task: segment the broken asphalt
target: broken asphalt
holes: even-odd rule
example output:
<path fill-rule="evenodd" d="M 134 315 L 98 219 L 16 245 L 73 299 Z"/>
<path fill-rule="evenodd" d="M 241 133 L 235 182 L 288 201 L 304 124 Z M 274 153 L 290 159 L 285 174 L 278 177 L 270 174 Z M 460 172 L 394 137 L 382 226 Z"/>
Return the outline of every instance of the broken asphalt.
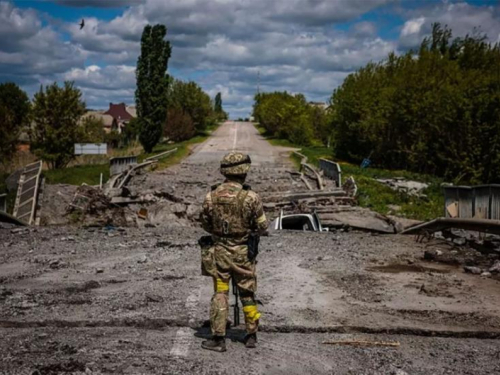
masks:
<path fill-rule="evenodd" d="M 220 181 L 216 165 L 224 154 L 233 149 L 250 153 L 254 162 L 250 182 L 256 192 L 281 191 L 289 184 L 287 150 L 270 146 L 250 124 L 225 123 L 182 164 L 161 172 L 145 175 L 133 180 L 130 188 L 169 192 L 176 197 L 182 197 L 185 207 L 158 214 L 155 226 L 134 228 L 99 228 L 51 227 L 0 229 L 0 331 L 2 335 L 0 373 L 13 374 L 93 373 L 164 374 L 282 374 L 498 374 L 500 369 L 500 283 L 497 277 L 486 278 L 464 272 L 461 266 L 424 260 L 424 255 L 435 243 L 417 243 L 411 236 L 374 234 L 341 230 L 324 233 L 300 232 L 276 232 L 264 238 L 258 264 L 259 290 L 263 316 L 258 350 L 246 350 L 240 341 L 244 335 L 243 326 L 229 330 L 228 353 L 220 354 L 203 351 L 199 344 L 210 333 L 205 324 L 212 292 L 210 280 L 200 275 L 200 260 L 197 240 L 204 232 L 189 222 L 188 209 L 200 202 L 211 184 Z M 325 341 L 348 339 L 399 342 L 400 347 L 360 347 L 323 345 Z"/>

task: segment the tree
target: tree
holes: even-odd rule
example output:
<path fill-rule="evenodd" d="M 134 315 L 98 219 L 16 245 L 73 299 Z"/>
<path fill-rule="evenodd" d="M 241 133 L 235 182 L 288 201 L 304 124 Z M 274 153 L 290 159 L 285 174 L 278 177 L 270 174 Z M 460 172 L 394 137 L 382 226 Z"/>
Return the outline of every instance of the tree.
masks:
<path fill-rule="evenodd" d="M 79 89 L 75 88 L 72 82 L 65 82 L 63 87 L 60 87 L 55 83 L 45 88 L 41 87 L 39 92 L 35 95 L 33 103 L 33 117 L 35 125 L 30 133 L 32 142 L 31 149 L 37 156 L 46 161 L 50 168 L 52 169 L 65 167 L 74 157 L 74 144 L 78 142 L 81 131 L 79 127 L 79 121 L 81 117 L 85 112 L 85 104 L 81 99 L 81 93 Z"/>
<path fill-rule="evenodd" d="M 122 140 L 125 145 L 129 145 L 139 139 L 140 131 L 140 121 L 136 118 L 132 118 L 123 129 L 122 132 Z"/>
<path fill-rule="evenodd" d="M 223 121 L 228 119 L 228 115 L 223 109 L 221 92 L 218 92 L 214 99 L 214 114 L 218 122 L 219 121 Z"/>
<path fill-rule="evenodd" d="M 266 129 L 269 134 L 276 137 L 287 139 L 294 143 L 301 145 L 308 145 L 314 142 L 314 112 L 307 102 L 304 96 L 300 94 L 296 95 L 292 95 L 286 92 L 274 92 L 256 94 L 253 114 L 257 122 Z"/>
<path fill-rule="evenodd" d="M 139 139 L 145 151 L 148 153 L 152 152 L 154 146 L 160 141 L 164 124 L 167 114 L 167 94 L 169 79 L 167 72 L 168 62 L 171 55 L 171 47 L 169 42 L 164 39 L 167 33 L 166 26 L 158 24 L 154 26 L 148 25 L 143 30 L 141 41 L 141 53 L 138 59 L 136 72 L 137 88 L 135 93 L 137 110 L 140 132 Z"/>
<path fill-rule="evenodd" d="M 371 63 L 348 76 L 340 87 L 334 91 L 331 100 L 331 125 L 334 129 L 336 146 L 335 157 L 356 162 L 370 155 L 375 165 L 393 169 L 406 169 L 417 172 L 442 176 L 455 182 L 476 183 L 500 182 L 500 45 L 487 43 L 485 36 L 474 31 L 472 35 L 452 40 L 452 31 L 435 23 L 430 37 L 423 40 L 418 51 L 412 51 L 400 56 L 391 53 L 387 59 L 377 64 Z"/>
<path fill-rule="evenodd" d="M 202 90 L 195 82 L 184 82 L 180 80 L 174 80 L 171 84 L 168 91 L 168 105 L 169 109 L 175 108 L 190 116 L 197 132 L 202 132 L 215 121 L 214 116 L 213 109 L 209 95 Z"/>
<path fill-rule="evenodd" d="M 93 116 L 90 116 L 83 119 L 80 129 L 79 142 L 82 143 L 100 143 L 104 142 L 106 135 L 104 128 L 104 121 Z"/>
<path fill-rule="evenodd" d="M 31 108 L 29 99 L 26 93 L 13 83 L 4 83 L 0 85 L 0 158 L 2 164 L 8 164 L 16 150 L 21 132 L 27 128 L 29 122 L 30 110 Z"/>
<path fill-rule="evenodd" d="M 165 127 L 165 136 L 171 140 L 175 142 L 183 141 L 192 138 L 196 134 L 196 130 L 193 121 L 191 117 L 188 113 L 177 107 L 173 107 L 168 109 L 168 120 Z"/>
<path fill-rule="evenodd" d="M 218 92 L 215 97 L 214 102 L 214 112 L 217 114 L 219 114 L 223 112 L 222 105 L 222 99 L 221 94 L 222 93 Z"/>

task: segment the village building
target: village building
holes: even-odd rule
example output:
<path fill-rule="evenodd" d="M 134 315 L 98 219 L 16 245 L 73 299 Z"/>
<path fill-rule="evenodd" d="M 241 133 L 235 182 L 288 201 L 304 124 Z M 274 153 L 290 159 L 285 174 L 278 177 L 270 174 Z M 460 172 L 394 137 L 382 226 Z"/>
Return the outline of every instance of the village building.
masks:
<path fill-rule="evenodd" d="M 123 130 L 129 121 L 136 117 L 137 114 L 135 106 L 128 106 L 124 103 L 114 104 L 110 102 L 108 111 L 89 111 L 82 117 L 82 121 L 86 118 L 93 117 L 98 120 L 102 120 L 106 133 L 109 133 L 114 130 L 121 134 Z"/>

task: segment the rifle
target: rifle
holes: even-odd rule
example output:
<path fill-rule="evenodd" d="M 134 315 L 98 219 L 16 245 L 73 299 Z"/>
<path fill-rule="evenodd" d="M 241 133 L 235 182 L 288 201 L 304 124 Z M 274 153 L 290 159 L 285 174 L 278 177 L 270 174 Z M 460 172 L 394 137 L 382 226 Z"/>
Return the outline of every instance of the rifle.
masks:
<path fill-rule="evenodd" d="M 235 280 L 234 275 L 231 280 L 232 280 L 232 284 L 233 294 L 235 296 L 234 313 L 234 326 L 239 326 L 240 324 L 240 311 L 238 301 L 238 289 L 237 284 Z"/>

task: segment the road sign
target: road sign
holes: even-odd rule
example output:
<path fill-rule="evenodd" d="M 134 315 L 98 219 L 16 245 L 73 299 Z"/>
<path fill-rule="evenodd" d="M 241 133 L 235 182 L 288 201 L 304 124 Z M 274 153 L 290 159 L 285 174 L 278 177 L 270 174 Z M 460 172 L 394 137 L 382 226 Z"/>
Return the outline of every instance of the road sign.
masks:
<path fill-rule="evenodd" d="M 107 153 L 107 145 L 106 143 L 96 144 L 87 143 L 85 144 L 76 144 L 74 145 L 75 149 L 75 155 L 106 155 Z"/>

